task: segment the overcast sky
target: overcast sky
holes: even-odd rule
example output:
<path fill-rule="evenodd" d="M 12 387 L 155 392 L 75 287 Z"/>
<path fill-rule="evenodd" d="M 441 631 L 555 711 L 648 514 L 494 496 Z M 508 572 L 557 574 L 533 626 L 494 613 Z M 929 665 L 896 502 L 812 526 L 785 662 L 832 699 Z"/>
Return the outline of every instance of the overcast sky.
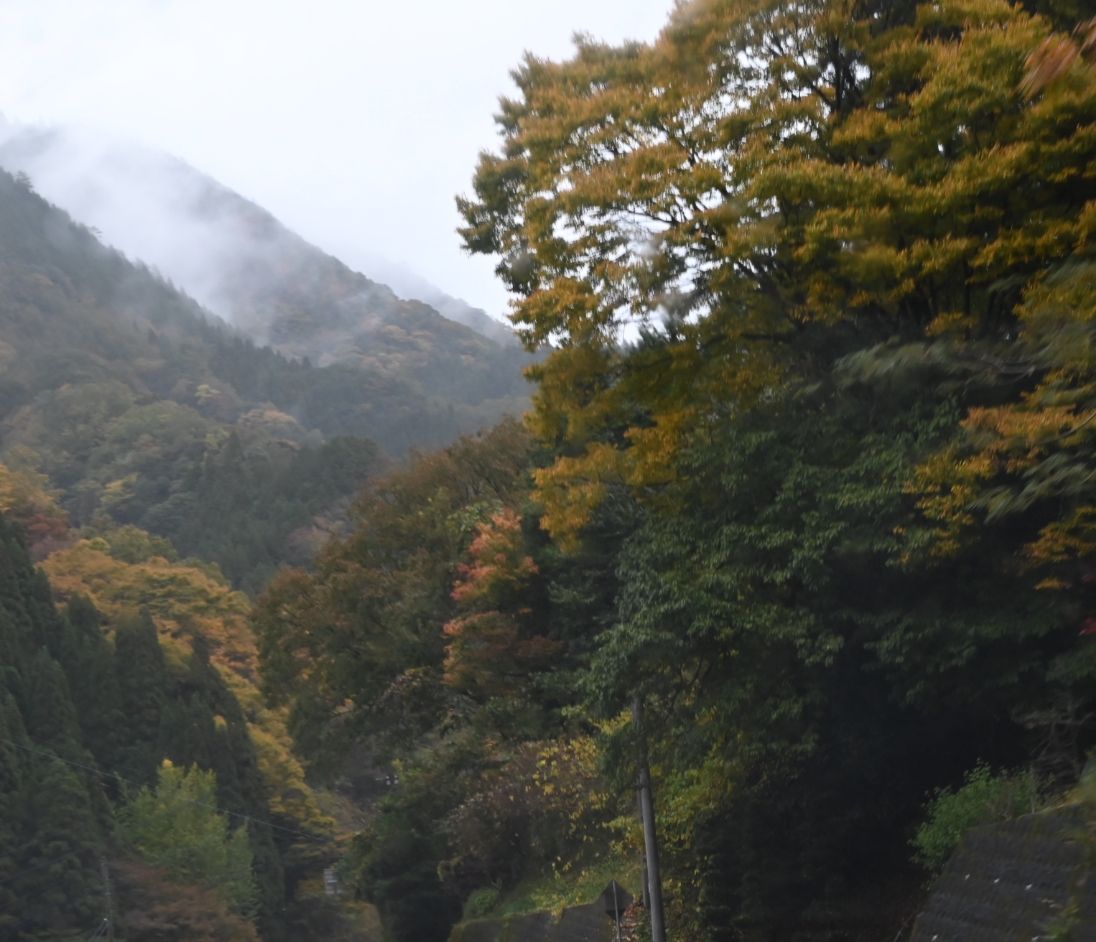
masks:
<path fill-rule="evenodd" d="M 366 0 L 0 0 L 0 112 L 19 122 L 90 125 L 175 154 L 262 205 L 309 240 L 352 263 L 377 254 L 404 265 L 448 292 L 497 314 L 505 307 L 505 294 L 493 277 L 491 261 L 464 255 L 455 232 L 454 194 L 468 191 L 478 151 L 496 146 L 492 117 L 498 97 L 511 89 L 509 74 L 525 50 L 553 58 L 568 57 L 576 30 L 612 41 L 655 38 L 668 16 L 673 0 L 399 0 L 387 4 Z"/>

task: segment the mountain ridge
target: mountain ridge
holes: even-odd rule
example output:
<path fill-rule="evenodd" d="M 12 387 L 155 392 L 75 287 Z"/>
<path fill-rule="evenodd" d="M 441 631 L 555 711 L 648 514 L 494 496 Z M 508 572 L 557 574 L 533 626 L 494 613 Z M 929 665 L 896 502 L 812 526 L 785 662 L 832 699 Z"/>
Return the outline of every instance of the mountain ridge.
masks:
<path fill-rule="evenodd" d="M 476 369 L 478 360 L 486 360 L 494 389 L 505 376 L 511 391 L 518 389 L 523 355 L 511 330 L 483 313 L 420 281 L 423 290 L 455 316 L 452 321 L 423 301 L 401 299 L 391 288 L 363 274 L 289 230 L 268 211 L 176 157 L 61 129 L 30 129 L 0 123 L 0 165 L 28 176 L 38 191 L 128 255 L 157 269 L 197 300 L 258 342 L 321 364 L 362 361 L 377 367 L 385 355 L 414 353 L 410 365 L 415 378 L 433 391 L 448 393 L 438 378 L 446 375 L 443 362 L 423 344 L 423 331 L 461 357 L 463 369 Z"/>

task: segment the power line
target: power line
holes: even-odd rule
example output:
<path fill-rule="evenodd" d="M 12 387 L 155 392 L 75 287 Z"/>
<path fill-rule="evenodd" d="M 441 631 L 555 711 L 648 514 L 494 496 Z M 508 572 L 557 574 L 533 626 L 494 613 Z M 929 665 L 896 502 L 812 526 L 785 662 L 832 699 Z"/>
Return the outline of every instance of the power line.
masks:
<path fill-rule="evenodd" d="M 137 784 L 114 771 L 107 771 L 65 757 L 36 745 L 30 745 L 5 737 L 0 737 L 0 744 L 5 744 L 33 755 L 49 758 L 102 779 L 116 781 L 134 788 Z M 182 802 L 211 810 L 246 823 L 263 826 L 316 843 L 331 845 L 336 843 L 334 838 L 311 834 L 238 812 L 220 809 L 217 805 L 195 799 L 181 798 Z M 113 938 L 113 903 L 105 859 L 100 858 L 100 864 L 106 888 L 106 902 L 108 914 L 100 923 L 88 941 L 97 942 L 105 938 Z M 90 848 L 79 848 L 59 856 L 49 858 L 31 867 L 21 867 L 13 877 L 19 879 L 44 868 L 57 865 L 71 859 L 88 856 Z"/>
<path fill-rule="evenodd" d="M 61 863 L 70 859 L 90 855 L 89 849 L 85 847 L 74 850 L 57 857 L 51 857 L 38 864 L 27 867 L 19 867 L 18 873 L 1 885 L 13 885 L 17 878 L 21 879 L 27 875 L 48 867 Z M 89 942 L 93 942 L 100 937 L 102 932 L 108 926 L 108 920 L 104 918 L 94 934 L 90 937 Z M 0 741 L 8 742 L 8 740 L 0 739 Z"/>
<path fill-rule="evenodd" d="M 20 867 L 17 876 L 21 877 L 25 875 L 65 861 L 71 858 L 82 856 L 86 856 L 90 854 L 89 848 L 80 848 L 57 857 L 51 857 L 38 864 L 28 867 Z"/>
<path fill-rule="evenodd" d="M 54 759 L 62 763 L 81 770 L 107 781 L 117 781 L 136 789 L 142 786 L 114 771 L 105 771 L 95 767 L 66 758 L 56 753 L 37 746 L 27 745 L 5 737 L 0 737 L 0 742 L 36 755 Z M 286 827 L 242 813 L 220 808 L 215 804 L 194 799 L 178 799 L 182 802 L 209 809 L 244 822 L 266 827 L 316 843 L 335 844 L 336 840 L 332 837 L 312 834 Z"/>

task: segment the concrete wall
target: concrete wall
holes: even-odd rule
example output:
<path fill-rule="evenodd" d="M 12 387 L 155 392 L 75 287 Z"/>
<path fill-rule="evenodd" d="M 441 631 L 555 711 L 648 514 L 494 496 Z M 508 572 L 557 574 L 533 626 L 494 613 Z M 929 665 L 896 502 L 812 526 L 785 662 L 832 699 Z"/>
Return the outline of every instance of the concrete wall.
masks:
<path fill-rule="evenodd" d="M 591 904 L 565 909 L 559 914 L 541 912 L 498 919 L 471 920 L 457 925 L 450 934 L 450 942 L 613 942 L 613 924 L 602 903 L 599 901 Z"/>
<path fill-rule="evenodd" d="M 909 942 L 1048 942 L 1059 939 L 1071 942 L 1096 942 L 1096 874 L 1093 870 L 1092 810 L 1076 805 L 1053 811 L 1030 815 L 1008 823 L 973 829 L 964 839 L 937 882 L 926 908 L 917 920 Z"/>

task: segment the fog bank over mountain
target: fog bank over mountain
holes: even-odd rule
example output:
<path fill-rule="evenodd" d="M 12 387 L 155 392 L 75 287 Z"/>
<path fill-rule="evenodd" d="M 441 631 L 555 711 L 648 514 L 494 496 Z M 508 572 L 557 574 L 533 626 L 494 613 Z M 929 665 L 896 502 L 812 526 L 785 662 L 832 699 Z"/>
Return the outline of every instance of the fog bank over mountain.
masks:
<path fill-rule="evenodd" d="M 116 140 L 86 129 L 46 129 L 22 127 L 0 119 L 0 167 L 26 174 L 43 196 L 100 234 L 103 240 L 159 271 L 209 309 L 264 342 L 280 343 L 266 315 L 256 307 L 260 296 L 270 302 L 274 284 L 283 290 L 290 270 L 300 269 L 304 256 L 314 266 L 325 255 L 285 228 L 270 214 L 177 158 Z M 403 264 L 387 262 L 363 253 L 354 262 L 397 282 L 397 293 L 405 299 L 426 303 L 445 316 L 500 344 L 516 346 L 514 336 L 507 326 L 423 280 Z M 346 326 L 360 328 L 377 327 L 382 319 L 376 312 L 399 303 L 396 295 L 383 284 L 369 283 L 362 291 Z M 326 359 L 329 351 L 316 349 L 305 353 Z"/>
<path fill-rule="evenodd" d="M 218 201 L 210 181 L 182 162 L 168 156 L 136 148 L 128 148 L 90 131 L 26 128 L 0 120 L 0 166 L 27 176 L 41 195 L 70 214 L 77 221 L 94 229 L 107 243 L 154 268 L 186 290 L 195 299 L 230 322 L 234 315 L 221 290 L 226 258 L 251 254 L 255 242 L 239 214 Z"/>
<path fill-rule="evenodd" d="M 609 42 L 653 39 L 664 24 L 673 0 L 559 0 L 517 4 L 503 0 L 476 0 L 458 4 L 427 0 L 404 3 L 364 3 L 347 0 L 65 0 L 4 0 L 0 7 L 0 111 L 21 122 L 66 127 L 86 124 L 177 156 L 274 213 L 287 227 L 356 268 L 363 263 L 354 253 L 360 248 L 406 265 L 443 290 L 499 317 L 508 301 L 490 258 L 466 255 L 455 229 L 462 223 L 453 196 L 467 192 L 479 153 L 499 140 L 494 116 L 500 98 L 516 92 L 510 72 L 526 52 L 557 61 L 573 56 L 576 32 Z"/>

